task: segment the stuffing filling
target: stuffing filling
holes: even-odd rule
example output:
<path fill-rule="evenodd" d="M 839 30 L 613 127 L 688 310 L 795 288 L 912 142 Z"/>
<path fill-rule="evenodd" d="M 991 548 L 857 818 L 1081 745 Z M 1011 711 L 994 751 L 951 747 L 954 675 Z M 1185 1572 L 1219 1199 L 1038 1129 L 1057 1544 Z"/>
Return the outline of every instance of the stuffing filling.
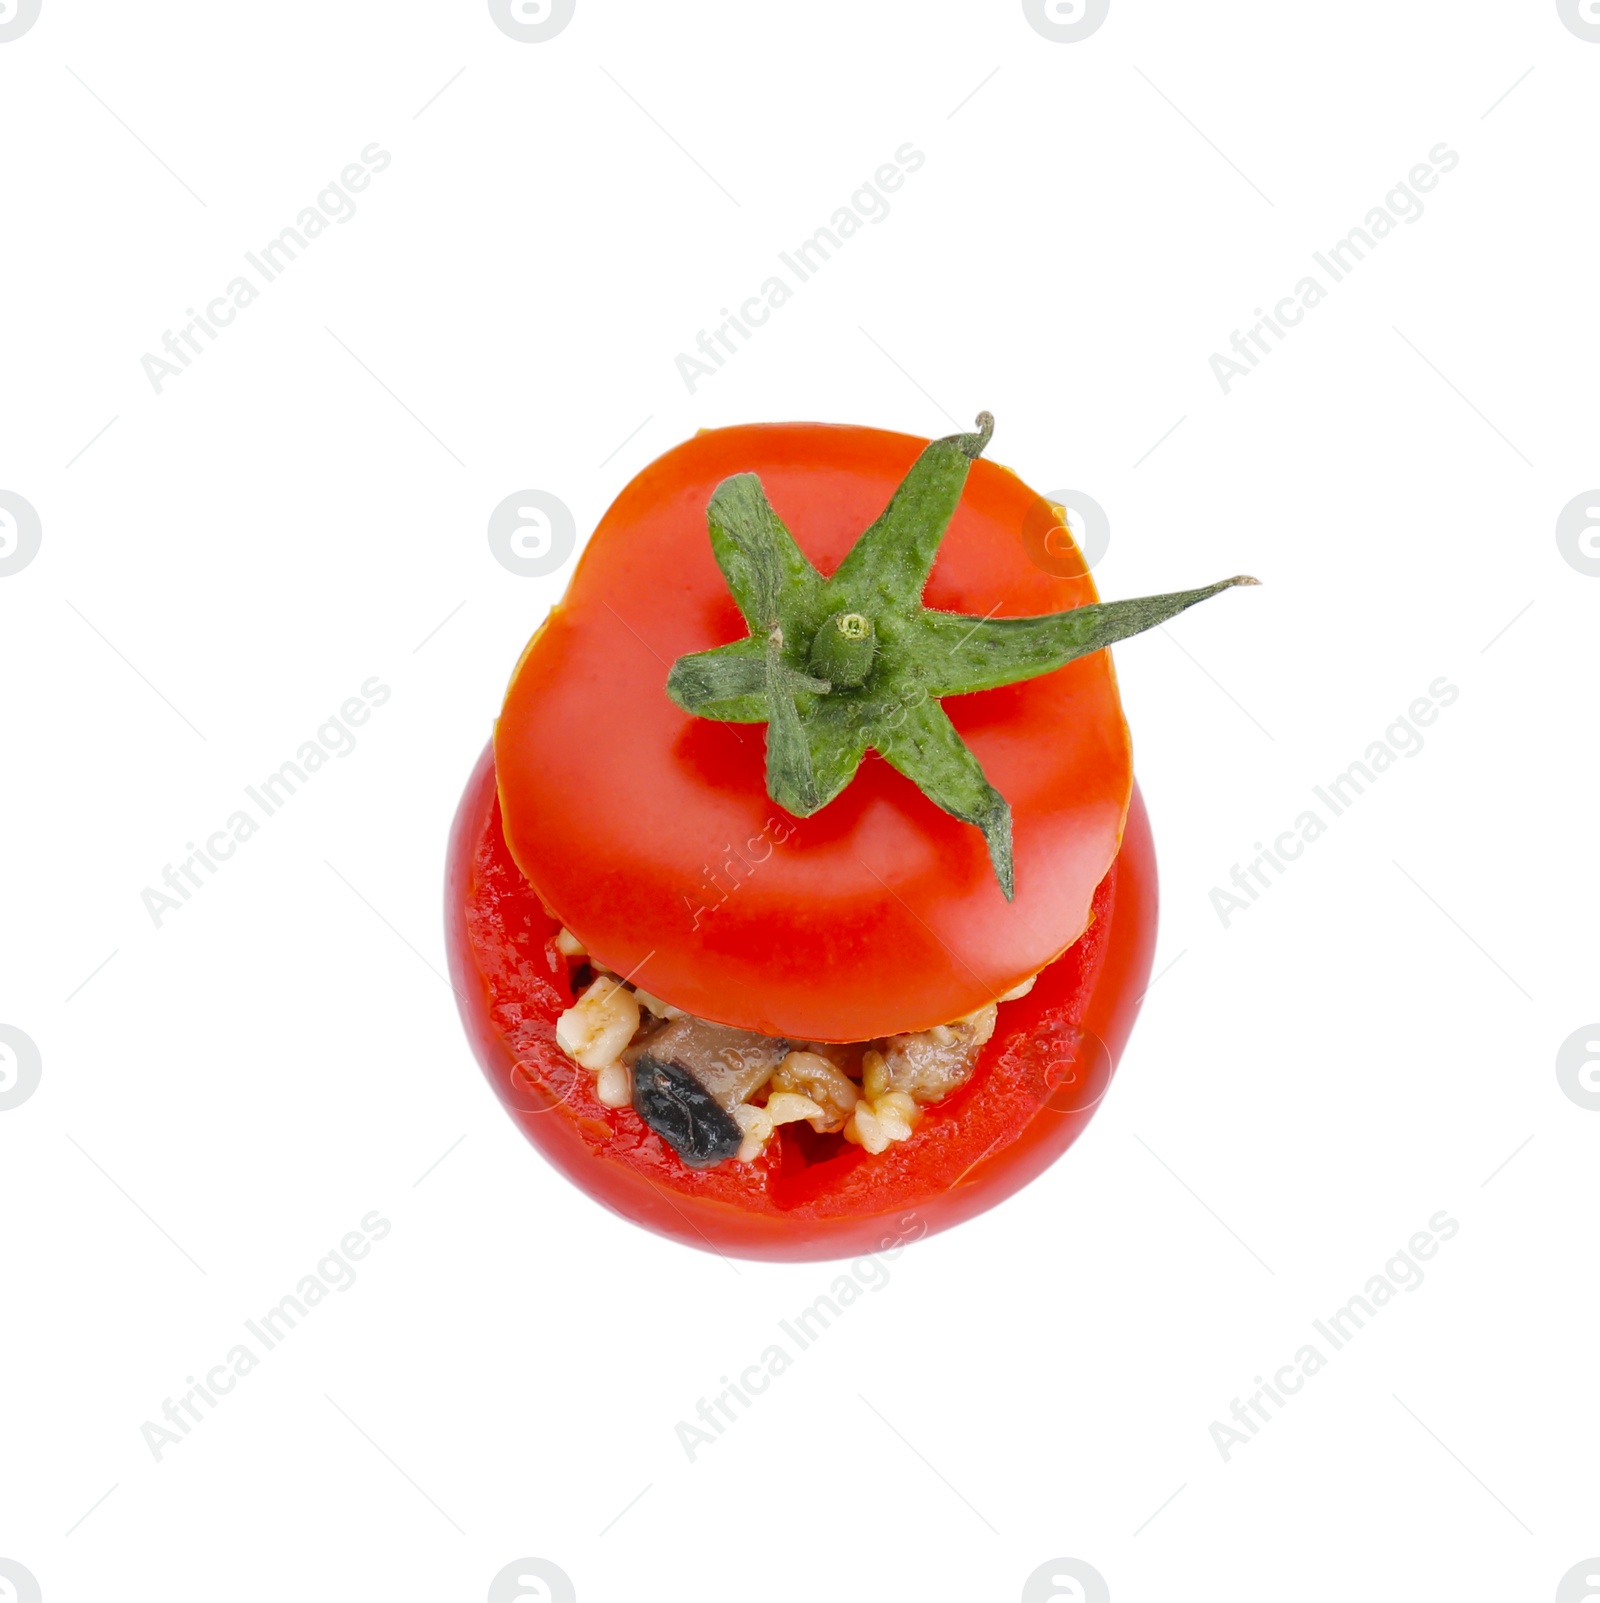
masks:
<path fill-rule="evenodd" d="M 555 940 L 580 986 L 574 1005 L 557 1020 L 556 1039 L 563 1051 L 594 1074 L 596 1098 L 609 1108 L 632 1106 L 690 1167 L 707 1168 L 726 1161 L 751 1162 L 760 1156 L 780 1125 L 804 1123 L 820 1135 L 837 1135 L 874 1155 L 911 1136 L 927 1107 L 946 1098 L 970 1078 L 980 1050 L 995 1032 L 998 1006 L 1032 990 L 1036 975 L 968 1016 L 924 1031 L 847 1044 L 781 1040 L 695 1018 L 593 964 L 579 941 L 563 928 Z"/>

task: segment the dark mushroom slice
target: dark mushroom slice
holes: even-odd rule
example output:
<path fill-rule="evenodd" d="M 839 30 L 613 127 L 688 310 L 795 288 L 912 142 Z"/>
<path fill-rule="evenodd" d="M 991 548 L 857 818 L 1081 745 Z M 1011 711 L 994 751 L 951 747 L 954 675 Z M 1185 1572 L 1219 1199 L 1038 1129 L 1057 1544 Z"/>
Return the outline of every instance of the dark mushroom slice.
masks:
<path fill-rule="evenodd" d="M 639 1055 L 646 1052 L 659 1062 L 671 1062 L 694 1077 L 724 1111 L 731 1114 L 735 1108 L 747 1102 L 768 1080 L 790 1050 L 790 1042 L 684 1015 L 655 1031 L 623 1053 L 624 1061 L 636 1063 Z"/>
<path fill-rule="evenodd" d="M 686 1166 L 697 1169 L 712 1167 L 735 1155 L 742 1143 L 742 1131 L 729 1113 L 722 1108 L 695 1076 L 675 1062 L 658 1060 L 650 1051 L 642 1051 L 633 1061 L 633 1107 L 646 1124 L 674 1149 Z"/>
<path fill-rule="evenodd" d="M 789 1042 L 684 1015 L 651 1032 L 623 1053 L 635 1076 L 633 1106 L 643 1120 L 673 1148 L 690 1168 L 709 1168 L 735 1155 L 744 1137 L 732 1113 L 766 1084 L 789 1050 Z"/>

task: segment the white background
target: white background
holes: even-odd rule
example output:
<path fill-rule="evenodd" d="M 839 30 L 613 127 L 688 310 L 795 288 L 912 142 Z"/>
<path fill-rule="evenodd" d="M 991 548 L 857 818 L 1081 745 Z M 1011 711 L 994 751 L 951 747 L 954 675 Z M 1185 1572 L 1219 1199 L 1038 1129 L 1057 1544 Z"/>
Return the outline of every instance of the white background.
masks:
<path fill-rule="evenodd" d="M 562 1567 L 580 1598 L 1014 1598 L 1053 1556 L 1093 1564 L 1116 1599 L 1541 1599 L 1599 1545 L 1593 1195 L 1600 1117 L 1561 1093 L 1558 1046 L 1595 1016 L 1593 631 L 1600 585 L 1557 550 L 1559 510 L 1598 482 L 1594 184 L 1600 49 L 1564 27 L 1555 6 L 1115 2 L 1086 42 L 1047 41 L 1018 5 L 588 1 L 550 43 L 514 43 L 479 4 L 45 4 L 34 28 L 0 49 L 0 484 L 39 510 L 41 553 L 0 585 L 5 830 L 0 1017 L 39 1045 L 40 1089 L 0 1119 L 0 1552 L 66 1599 L 483 1598 L 503 1565 L 532 1554 Z M 848 1266 L 728 1264 L 619 1223 L 546 1168 L 490 1096 L 439 977 L 445 828 L 519 650 L 566 580 L 514 577 L 489 552 L 488 513 L 519 488 L 560 496 L 584 534 L 635 471 L 699 426 L 802 417 L 944 434 L 984 406 L 999 419 L 992 454 L 1041 489 L 1079 488 L 1111 515 L 1102 594 L 1142 595 L 1245 570 L 1263 578 L 1116 652 L 1164 878 L 1158 980 L 1100 1116 L 1052 1172 L 998 1211 L 914 1248 L 693 1464 L 674 1431 Z M 394 692 L 359 737 L 158 930 L 140 895 L 374 674 Z M 927 163 L 751 343 L 691 395 L 673 361 L 909 140 Z M 140 1431 L 374 1208 L 393 1225 L 359 1270 L 158 1464 Z M 1208 1431 L 1443 1208 L 1460 1234 L 1269 1426 L 1225 1463 Z M 160 396 L 139 362 L 375 140 L 392 165 Z M 1426 737 L 1227 929 L 1209 897 L 1442 674 L 1461 691 Z M 1444 140 L 1460 165 L 1228 396 L 1207 364 Z"/>

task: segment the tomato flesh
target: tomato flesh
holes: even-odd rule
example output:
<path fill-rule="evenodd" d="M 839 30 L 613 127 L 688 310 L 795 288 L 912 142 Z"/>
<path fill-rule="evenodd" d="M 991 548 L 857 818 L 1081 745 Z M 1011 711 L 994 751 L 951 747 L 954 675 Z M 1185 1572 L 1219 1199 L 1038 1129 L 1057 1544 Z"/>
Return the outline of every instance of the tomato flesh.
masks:
<path fill-rule="evenodd" d="M 468 784 L 452 832 L 446 888 L 446 921 L 452 976 L 468 1031 L 491 1087 L 534 1145 L 575 1184 L 619 1215 L 690 1246 L 758 1259 L 819 1259 L 852 1255 L 951 1226 L 994 1205 L 1036 1176 L 1077 1138 L 1103 1096 L 1135 1017 L 1152 961 L 1156 917 L 1155 863 L 1148 821 L 1136 788 L 1116 860 L 1093 891 L 1090 928 L 1045 970 L 1028 996 L 1001 1006 L 998 1027 L 965 1085 L 925 1112 L 912 1137 L 876 1154 L 800 1126 L 782 1126 L 758 1161 L 691 1171 L 631 1108 L 608 1109 L 594 1096 L 594 1078 L 555 1045 L 555 1020 L 573 1001 L 566 960 L 554 948 L 558 923 L 514 860 L 504 834 L 492 752 L 485 752 Z"/>

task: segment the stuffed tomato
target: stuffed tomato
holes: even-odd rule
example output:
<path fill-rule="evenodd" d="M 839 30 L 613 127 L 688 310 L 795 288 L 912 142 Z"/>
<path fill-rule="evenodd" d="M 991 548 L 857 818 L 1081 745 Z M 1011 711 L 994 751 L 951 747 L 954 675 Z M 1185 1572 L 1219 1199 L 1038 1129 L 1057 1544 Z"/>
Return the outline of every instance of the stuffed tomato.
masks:
<path fill-rule="evenodd" d="M 446 912 L 452 972 L 468 1031 L 491 1085 L 536 1147 L 579 1187 L 626 1218 L 693 1246 L 762 1258 L 827 1258 L 870 1251 L 983 1212 L 1034 1177 L 1073 1141 L 1105 1093 L 1147 982 L 1155 936 L 1154 855 L 1107 648 L 1244 579 L 1134 601 L 1099 603 L 1061 513 L 983 455 L 993 421 L 982 413 L 976 432 L 928 442 L 871 429 L 765 424 L 703 432 L 652 464 L 623 491 L 594 532 L 570 585 L 517 662 L 493 740 L 466 788 L 450 843 Z"/>

